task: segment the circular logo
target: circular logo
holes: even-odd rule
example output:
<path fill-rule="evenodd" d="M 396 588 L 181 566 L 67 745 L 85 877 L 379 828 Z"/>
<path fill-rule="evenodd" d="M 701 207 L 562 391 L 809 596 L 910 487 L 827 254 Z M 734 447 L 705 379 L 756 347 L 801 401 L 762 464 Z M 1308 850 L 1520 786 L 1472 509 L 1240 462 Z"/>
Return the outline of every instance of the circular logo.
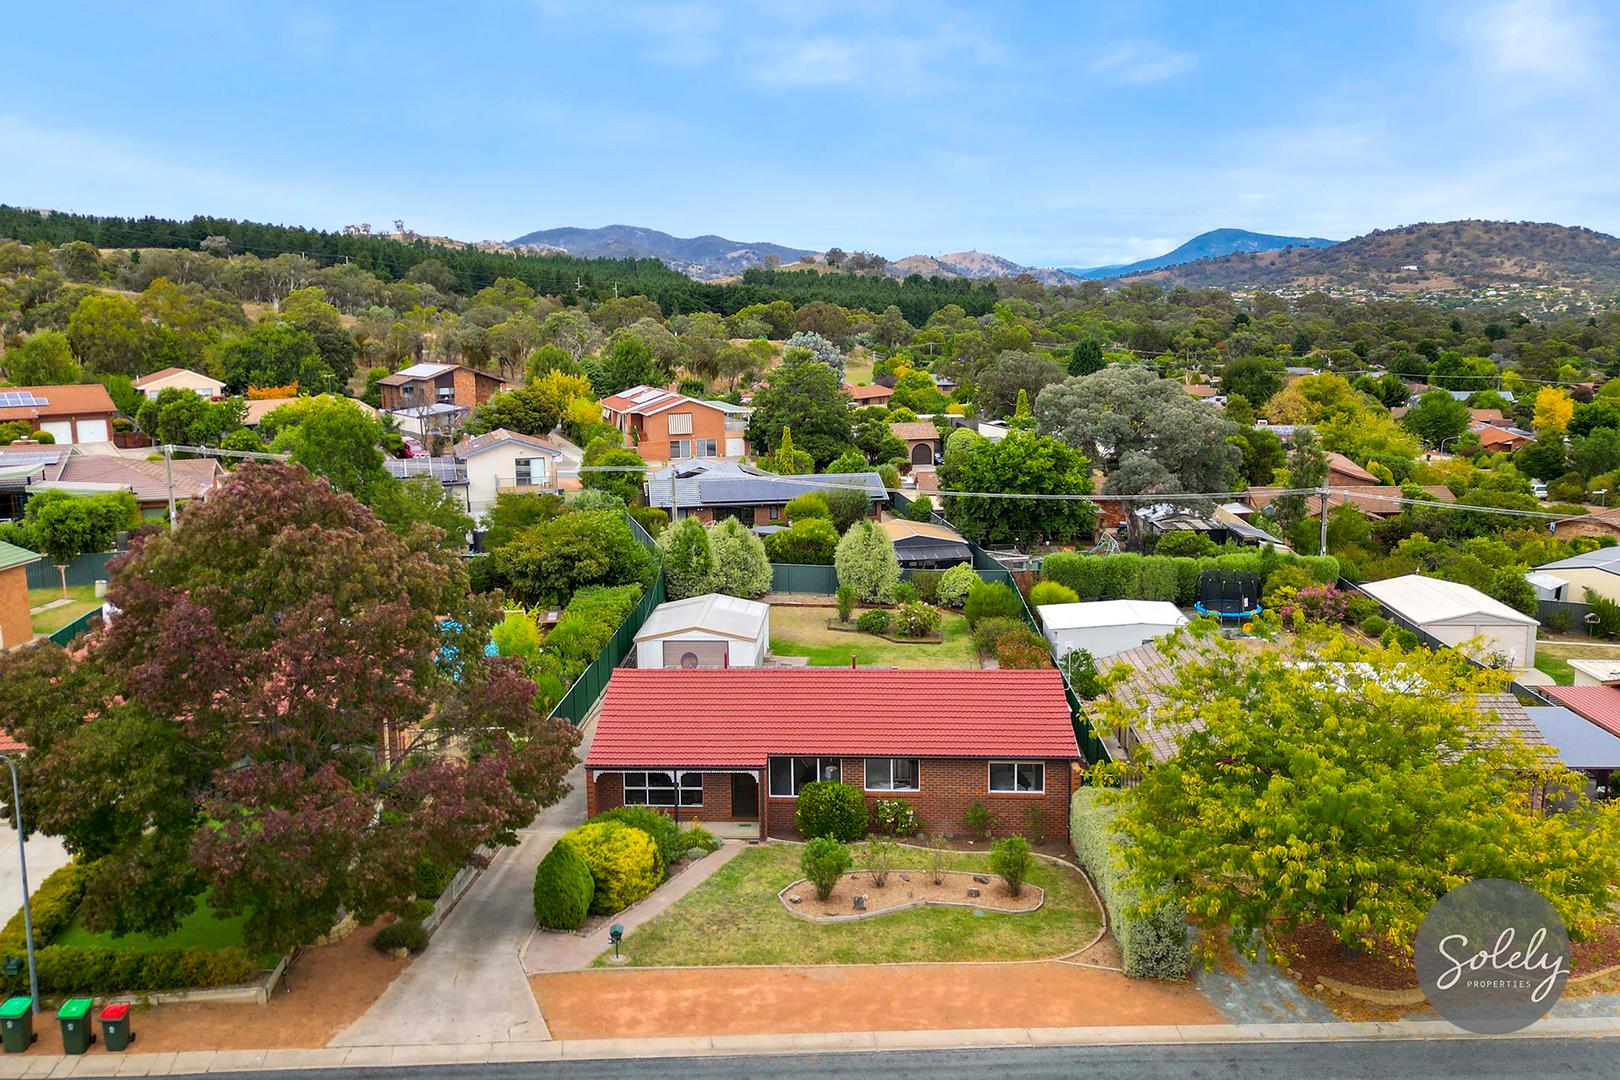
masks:
<path fill-rule="evenodd" d="M 1441 1016 L 1463 1029 L 1480 1034 L 1503 1034 L 1521 1030 L 1545 1015 L 1561 995 L 1573 967 L 1568 933 L 1557 911 L 1541 894 L 1516 881 L 1482 878 L 1450 890 L 1430 909 L 1415 938 L 1414 957 L 1418 981 L 1428 1001 Z"/>

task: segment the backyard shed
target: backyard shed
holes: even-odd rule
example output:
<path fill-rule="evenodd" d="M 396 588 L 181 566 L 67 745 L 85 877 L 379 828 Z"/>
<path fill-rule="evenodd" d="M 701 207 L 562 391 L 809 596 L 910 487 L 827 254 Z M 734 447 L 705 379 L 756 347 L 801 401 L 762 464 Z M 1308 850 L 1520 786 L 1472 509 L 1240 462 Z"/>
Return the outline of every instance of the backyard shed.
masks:
<path fill-rule="evenodd" d="M 893 518 L 881 522 L 880 526 L 893 544 L 898 561 L 903 568 L 924 569 L 942 569 L 972 561 L 972 552 L 965 538 L 954 530 L 934 522 L 915 522 L 903 519 Z"/>
<path fill-rule="evenodd" d="M 1467 585 L 1415 574 L 1364 584 L 1361 589 L 1398 616 L 1446 644 L 1458 646 L 1475 638 L 1483 638 L 1486 653 L 1499 653 L 1509 669 L 1528 669 L 1534 665 L 1538 621 Z"/>
<path fill-rule="evenodd" d="M 713 592 L 657 606 L 635 636 L 637 668 L 704 668 L 759 667 L 765 662 L 769 640 L 769 605 Z"/>
<path fill-rule="evenodd" d="M 1167 601 L 1117 600 L 1040 605 L 1036 610 L 1055 657 L 1059 658 L 1076 649 L 1085 649 L 1095 658 L 1106 657 L 1133 648 L 1187 624 L 1188 620 L 1175 605 Z"/>

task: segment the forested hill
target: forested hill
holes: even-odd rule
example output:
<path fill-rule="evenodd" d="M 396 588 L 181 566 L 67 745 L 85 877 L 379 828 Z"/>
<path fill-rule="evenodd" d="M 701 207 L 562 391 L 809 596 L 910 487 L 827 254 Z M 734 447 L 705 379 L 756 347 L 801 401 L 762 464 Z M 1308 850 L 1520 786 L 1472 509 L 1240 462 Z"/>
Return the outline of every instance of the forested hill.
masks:
<path fill-rule="evenodd" d="M 1609 292 L 1620 290 L 1620 239 L 1588 229 L 1540 223 L 1463 220 L 1375 231 L 1326 248 L 1304 248 L 1237 254 L 1191 262 L 1138 275 L 1128 280 L 1154 280 L 1192 287 L 1259 288 L 1360 288 L 1381 292 L 1457 292 L 1496 287 L 1567 287 Z"/>
<path fill-rule="evenodd" d="M 642 294 L 658 302 L 666 315 L 704 311 L 730 315 L 748 305 L 786 299 L 797 305 L 816 300 L 880 312 L 894 304 L 913 325 L 922 325 L 935 311 L 954 303 L 973 316 L 988 314 L 999 296 L 994 283 L 913 277 L 906 280 L 838 273 L 814 274 L 749 270 L 738 283 L 698 283 L 653 259 L 600 259 L 558 254 L 518 254 L 433 243 L 424 239 L 408 243 L 394 239 L 207 217 L 182 220 L 104 217 L 0 206 L 0 238 L 59 245 L 79 239 L 104 249 L 174 248 L 253 256 L 263 259 L 306 258 L 321 266 L 347 262 L 387 280 L 400 280 L 416 265 L 432 260 L 447 266 L 455 278 L 454 292 L 467 296 L 503 277 L 521 280 L 543 295 L 601 300 L 616 295 Z"/>

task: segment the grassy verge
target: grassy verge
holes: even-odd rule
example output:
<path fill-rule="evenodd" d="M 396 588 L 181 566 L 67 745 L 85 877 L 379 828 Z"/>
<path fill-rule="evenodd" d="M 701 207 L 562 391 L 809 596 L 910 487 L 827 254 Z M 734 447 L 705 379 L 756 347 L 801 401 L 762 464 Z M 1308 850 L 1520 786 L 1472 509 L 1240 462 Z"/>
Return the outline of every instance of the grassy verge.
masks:
<path fill-rule="evenodd" d="M 96 598 L 94 585 L 69 586 L 68 595 L 70 602 L 33 615 L 31 620 L 35 634 L 50 634 L 72 622 L 79 617 L 101 605 L 102 601 Z M 41 606 L 63 598 L 60 587 L 29 590 L 29 603 L 31 608 Z"/>
<path fill-rule="evenodd" d="M 1083 878 L 1072 870 L 1037 858 L 1028 880 L 1046 890 L 1044 907 L 1030 914 L 976 914 L 970 909 L 938 908 L 914 909 L 853 923 L 816 925 L 790 915 L 775 894 L 800 877 L 798 846 L 773 844 L 748 848 L 660 916 L 628 935 L 622 948 L 632 966 L 937 962 L 1036 959 L 1083 947 L 1100 926 L 1096 907 Z M 905 888 L 897 873 L 926 870 L 929 853 L 900 848 L 888 888 Z M 968 853 L 950 855 L 947 868 L 985 872 L 986 855 Z M 855 869 L 862 866 L 857 845 Z"/>
<path fill-rule="evenodd" d="M 936 644 L 901 644 L 863 633 L 829 630 L 825 623 L 836 614 L 834 608 L 777 606 L 771 610 L 771 651 L 774 655 L 807 657 L 811 666 L 849 666 L 852 654 L 861 666 L 946 669 L 976 669 L 979 665 L 965 617 L 947 613 L 941 627 L 946 640 Z"/>

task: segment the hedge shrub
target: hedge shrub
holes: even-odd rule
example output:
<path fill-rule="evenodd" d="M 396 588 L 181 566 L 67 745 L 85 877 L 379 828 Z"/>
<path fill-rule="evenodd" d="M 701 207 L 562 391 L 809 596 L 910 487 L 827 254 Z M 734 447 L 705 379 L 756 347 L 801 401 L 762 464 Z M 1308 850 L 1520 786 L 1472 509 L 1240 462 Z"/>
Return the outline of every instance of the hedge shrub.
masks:
<path fill-rule="evenodd" d="M 977 572 L 970 564 L 962 563 L 945 570 L 939 581 L 936 592 L 937 600 L 942 605 L 959 609 L 963 607 L 971 589 L 982 580 Z"/>
<path fill-rule="evenodd" d="M 556 930 L 575 930 L 581 926 L 590 911 L 595 889 L 594 881 L 589 867 L 571 844 L 557 842 L 537 866 L 533 886 L 533 908 L 536 920 L 540 926 Z"/>
<path fill-rule="evenodd" d="M 873 609 L 862 613 L 857 619 L 855 624 L 858 630 L 869 633 L 878 634 L 886 634 L 890 627 L 890 617 L 888 611 L 881 609 Z"/>
<path fill-rule="evenodd" d="M 801 871 L 814 885 L 818 899 L 826 901 L 842 875 L 849 870 L 852 862 L 851 854 L 845 845 L 829 837 L 820 837 L 808 840 L 801 853 Z"/>
<path fill-rule="evenodd" d="M 1065 604 L 1077 602 L 1079 598 L 1078 593 L 1071 588 L 1058 582 L 1049 580 L 1037 582 L 1030 590 L 1029 601 L 1031 605 L 1037 607 L 1047 605 Z"/>
<path fill-rule="evenodd" d="M 686 849 L 681 840 L 681 829 L 672 817 L 653 808 L 636 806 L 625 806 L 603 811 L 588 821 L 617 821 L 647 833 L 654 841 L 660 857 L 660 872 L 667 874 L 669 867 L 681 857 Z"/>
<path fill-rule="evenodd" d="M 866 832 L 868 813 L 863 791 L 857 785 L 832 781 L 813 781 L 800 789 L 795 812 L 795 826 L 805 838 L 828 837 L 845 842 L 860 839 Z"/>
<path fill-rule="evenodd" d="M 1147 914 L 1136 910 L 1142 899 L 1137 890 L 1125 882 L 1125 872 L 1116 859 L 1114 848 L 1123 842 L 1116 829 L 1117 808 L 1101 803 L 1096 787 L 1082 787 L 1074 793 L 1071 803 L 1070 833 L 1075 854 L 1092 879 L 1111 919 L 1113 933 L 1121 949 L 1125 973 L 1132 978 L 1183 979 L 1190 968 L 1190 939 L 1184 908 L 1177 902 L 1166 902 Z"/>
<path fill-rule="evenodd" d="M 428 946 L 429 936 L 421 921 L 413 918 L 402 917 L 379 930 L 373 942 L 378 950 L 389 951 L 396 948 L 404 948 L 413 953 L 419 953 Z"/>
<path fill-rule="evenodd" d="M 72 861 L 51 873 L 38 885 L 31 898 L 31 909 L 35 948 L 49 945 L 70 924 L 82 901 L 91 874 L 90 867 Z M 0 932 L 0 949 L 11 954 L 21 954 L 26 948 L 23 913 L 20 907 Z"/>
<path fill-rule="evenodd" d="M 1021 895 L 1022 888 L 1033 860 L 1028 841 L 1020 836 L 1013 836 L 994 842 L 988 863 L 992 872 L 1002 877 L 1010 895 L 1016 897 Z"/>
<path fill-rule="evenodd" d="M 938 596 L 939 586 L 943 576 L 943 572 L 938 570 L 917 570 L 907 579 L 916 590 L 918 598 L 926 603 L 934 604 L 939 602 Z"/>
<path fill-rule="evenodd" d="M 982 619 L 996 617 L 1021 618 L 1024 610 L 1022 600 L 1017 591 L 1005 583 L 981 581 L 970 589 L 964 605 L 964 612 L 970 626 L 976 626 Z"/>
<path fill-rule="evenodd" d="M 1256 549 L 1200 558 L 1140 555 L 1133 553 L 1098 556 L 1063 551 L 1043 558 L 1043 578 L 1074 590 L 1081 601 L 1121 599 L 1162 599 L 1185 605 L 1195 600 L 1198 576 L 1205 570 L 1216 569 L 1259 574 L 1264 580 L 1281 567 L 1299 567 L 1316 584 L 1335 584 L 1341 574 L 1338 560 L 1331 556 L 1297 556 Z"/>
<path fill-rule="evenodd" d="M 590 909 L 595 914 L 612 914 L 622 910 L 649 894 L 662 880 L 657 844 L 646 832 L 617 821 L 596 821 L 584 824 L 565 834 L 558 842 L 570 844 L 589 868 L 595 886 Z"/>
<path fill-rule="evenodd" d="M 558 674 L 565 686 L 571 685 L 607 644 L 641 599 L 642 589 L 638 584 L 619 586 L 589 586 L 577 590 L 546 637 L 541 650 L 541 656 L 554 658 L 560 666 Z"/>

